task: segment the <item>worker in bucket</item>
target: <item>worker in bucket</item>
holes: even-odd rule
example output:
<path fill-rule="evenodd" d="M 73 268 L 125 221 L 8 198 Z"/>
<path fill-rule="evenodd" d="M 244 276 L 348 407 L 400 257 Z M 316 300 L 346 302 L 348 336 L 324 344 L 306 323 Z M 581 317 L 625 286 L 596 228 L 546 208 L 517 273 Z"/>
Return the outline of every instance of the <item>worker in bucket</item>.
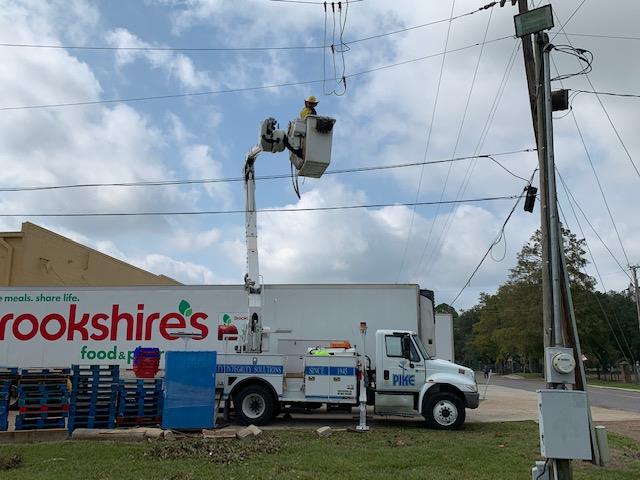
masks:
<path fill-rule="evenodd" d="M 319 102 L 314 95 L 311 95 L 306 98 L 304 102 L 305 106 L 301 111 L 299 115 L 301 119 L 305 119 L 309 115 L 318 115 L 315 108 Z"/>

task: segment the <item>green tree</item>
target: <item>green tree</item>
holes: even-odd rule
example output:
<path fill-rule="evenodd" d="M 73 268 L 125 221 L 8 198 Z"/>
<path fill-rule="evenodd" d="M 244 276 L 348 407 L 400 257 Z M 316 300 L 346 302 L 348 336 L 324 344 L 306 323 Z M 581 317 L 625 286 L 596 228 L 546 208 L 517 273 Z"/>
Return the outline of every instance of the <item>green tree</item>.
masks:
<path fill-rule="evenodd" d="M 471 342 L 474 324 L 480 320 L 480 306 L 476 305 L 470 309 L 462 311 L 454 322 L 453 328 L 454 332 L 454 341 L 456 362 L 465 365 L 471 365 L 478 357 Z"/>
<path fill-rule="evenodd" d="M 435 312 L 438 313 L 443 313 L 450 314 L 453 316 L 454 322 L 458 317 L 458 313 L 455 308 L 445 303 L 440 303 L 442 304 L 438 304 L 435 308 Z"/>
<path fill-rule="evenodd" d="M 472 326 L 473 338 L 470 343 L 471 349 L 480 360 L 502 364 L 508 364 L 532 371 L 538 371 L 542 364 L 543 350 L 542 325 L 542 259 L 541 234 L 538 229 L 532 236 L 528 242 L 517 255 L 517 263 L 510 271 L 507 281 L 499 287 L 495 295 L 482 294 L 478 308 L 479 320 Z M 602 328 L 601 318 L 593 311 L 593 300 L 595 280 L 583 271 L 587 263 L 585 256 L 585 242 L 567 229 L 563 229 L 563 244 L 579 330 L 585 347 L 599 351 L 604 360 L 604 349 L 608 341 L 608 335 Z"/>

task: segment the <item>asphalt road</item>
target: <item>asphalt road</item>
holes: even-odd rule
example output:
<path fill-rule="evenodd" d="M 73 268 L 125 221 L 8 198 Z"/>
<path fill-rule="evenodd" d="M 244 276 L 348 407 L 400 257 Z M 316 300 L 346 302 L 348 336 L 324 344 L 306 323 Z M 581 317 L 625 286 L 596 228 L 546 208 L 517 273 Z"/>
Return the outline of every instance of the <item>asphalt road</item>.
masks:
<path fill-rule="evenodd" d="M 640 391 L 635 392 L 605 388 L 588 387 L 589 398 L 591 405 L 606 408 L 640 412 Z M 519 379 L 513 379 L 500 376 L 491 377 L 491 384 L 530 391 L 534 391 L 545 388 L 545 383 L 541 380 Z M 478 380 L 480 392 L 485 380 L 480 376 Z"/>

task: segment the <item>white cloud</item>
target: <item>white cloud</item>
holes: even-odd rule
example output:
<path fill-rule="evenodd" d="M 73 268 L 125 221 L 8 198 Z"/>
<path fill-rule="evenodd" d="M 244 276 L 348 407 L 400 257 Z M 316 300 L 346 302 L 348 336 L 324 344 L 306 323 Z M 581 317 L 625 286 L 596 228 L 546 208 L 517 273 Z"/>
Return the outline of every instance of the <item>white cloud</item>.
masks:
<path fill-rule="evenodd" d="M 209 146 L 200 144 L 188 145 L 182 149 L 182 161 L 188 173 L 190 178 L 198 179 L 211 178 L 223 178 L 222 163 L 212 158 Z M 228 184 L 224 183 L 207 183 L 204 188 L 210 197 L 222 201 L 225 206 L 231 205 L 231 192 Z"/>
<path fill-rule="evenodd" d="M 192 90 L 205 89 L 216 89 L 217 83 L 204 71 L 198 70 L 191 59 L 182 53 L 165 50 L 118 50 L 116 54 L 117 66 L 122 67 L 132 63 L 138 59 L 145 59 L 153 69 L 159 69 L 164 71 L 170 80 L 175 78 L 186 88 Z M 151 44 L 140 39 L 134 34 L 123 28 L 118 28 L 110 31 L 106 35 L 106 39 L 109 44 L 116 47 L 135 47 L 139 48 L 162 47 L 162 45 Z"/>
<path fill-rule="evenodd" d="M 217 278 L 211 270 L 205 266 L 183 261 L 177 260 L 165 255 L 157 254 L 149 254 L 139 259 L 133 259 L 132 262 L 139 267 L 157 274 L 164 274 L 181 282 L 187 284 L 213 284 L 217 282 Z"/>
<path fill-rule="evenodd" d="M 177 230 L 172 237 L 171 242 L 177 248 L 185 251 L 202 250 L 207 249 L 219 243 L 222 235 L 219 229 L 214 228 L 202 231 L 197 231 Z"/>

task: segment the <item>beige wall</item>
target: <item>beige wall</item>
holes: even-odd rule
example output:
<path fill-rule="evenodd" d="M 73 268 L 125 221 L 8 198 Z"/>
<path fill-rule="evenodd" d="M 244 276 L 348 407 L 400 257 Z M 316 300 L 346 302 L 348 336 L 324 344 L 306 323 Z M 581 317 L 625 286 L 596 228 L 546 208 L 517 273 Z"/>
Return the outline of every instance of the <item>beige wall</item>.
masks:
<path fill-rule="evenodd" d="M 180 285 L 180 283 L 163 275 L 156 275 L 80 244 L 60 235 L 31 223 L 27 222 L 22 224 L 22 232 L 0 232 L 0 286 L 57 286 L 64 285 L 83 286 Z"/>

